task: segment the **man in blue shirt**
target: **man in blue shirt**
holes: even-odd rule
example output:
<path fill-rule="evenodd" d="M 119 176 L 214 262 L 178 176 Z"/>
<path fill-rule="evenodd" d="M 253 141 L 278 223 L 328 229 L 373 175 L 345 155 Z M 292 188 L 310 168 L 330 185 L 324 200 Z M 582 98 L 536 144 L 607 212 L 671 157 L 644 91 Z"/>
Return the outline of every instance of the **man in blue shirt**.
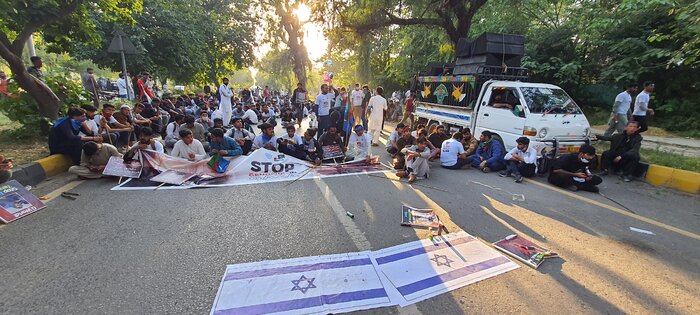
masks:
<path fill-rule="evenodd" d="M 475 153 L 467 158 L 467 160 L 474 168 L 478 168 L 485 173 L 492 171 L 497 171 L 505 169 L 503 148 L 499 141 L 495 141 L 492 136 L 492 133 L 488 131 L 483 131 L 480 137 L 481 142 Z"/>
<path fill-rule="evenodd" d="M 223 130 L 219 128 L 214 128 L 210 134 L 210 150 L 209 155 L 212 156 L 218 153 L 222 156 L 227 156 L 229 157 L 242 155 L 243 151 L 237 141 L 232 138 L 225 136 Z"/>

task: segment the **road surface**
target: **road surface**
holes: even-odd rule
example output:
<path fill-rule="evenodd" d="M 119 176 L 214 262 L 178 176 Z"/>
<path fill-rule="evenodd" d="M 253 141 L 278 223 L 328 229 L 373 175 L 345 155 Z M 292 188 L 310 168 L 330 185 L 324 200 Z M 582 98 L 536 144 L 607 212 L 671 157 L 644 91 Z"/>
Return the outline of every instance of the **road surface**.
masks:
<path fill-rule="evenodd" d="M 511 179 L 471 170 L 449 171 L 432 162 L 431 178 L 412 185 L 394 180 L 394 175 L 359 175 L 304 181 L 206 189 L 143 191 L 109 191 L 117 184 L 114 178 L 82 182 L 66 174 L 47 181 L 33 190 L 38 196 L 68 190 L 82 194 L 74 201 L 59 197 L 48 201 L 48 208 L 0 228 L 0 264 L 3 270 L 0 285 L 0 314 L 208 314 L 227 264 L 378 249 L 426 238 L 428 231 L 399 226 L 401 204 L 435 209 L 452 232 L 461 229 L 489 243 L 516 232 L 558 252 L 562 258 L 547 260 L 537 271 L 527 266 L 401 309 L 396 307 L 363 311 L 358 314 L 561 313 L 653 313 L 700 314 L 700 205 L 698 196 L 657 188 L 642 182 L 625 183 L 607 176 L 600 190 L 616 203 L 601 195 L 583 192 L 575 193 L 552 188 L 541 177 L 518 184 Z M 654 236 L 631 231 L 630 227 L 651 231 Z M 513 194 L 525 195 L 525 201 L 514 200 Z M 344 215 L 345 210 L 354 214 L 354 220 Z M 381 150 L 382 159 L 387 163 L 388 155 Z"/>

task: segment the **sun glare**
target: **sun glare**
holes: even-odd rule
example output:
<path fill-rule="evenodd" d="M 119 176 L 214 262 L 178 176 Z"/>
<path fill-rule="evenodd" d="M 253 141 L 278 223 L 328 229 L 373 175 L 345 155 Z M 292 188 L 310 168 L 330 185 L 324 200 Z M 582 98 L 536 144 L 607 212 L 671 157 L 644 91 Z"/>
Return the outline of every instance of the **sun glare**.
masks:
<path fill-rule="evenodd" d="M 302 3 L 300 4 L 299 4 L 298 8 L 294 10 L 294 14 L 296 15 L 299 20 L 300 23 L 305 23 L 309 21 L 311 17 L 311 12 L 310 8 L 306 5 Z"/>

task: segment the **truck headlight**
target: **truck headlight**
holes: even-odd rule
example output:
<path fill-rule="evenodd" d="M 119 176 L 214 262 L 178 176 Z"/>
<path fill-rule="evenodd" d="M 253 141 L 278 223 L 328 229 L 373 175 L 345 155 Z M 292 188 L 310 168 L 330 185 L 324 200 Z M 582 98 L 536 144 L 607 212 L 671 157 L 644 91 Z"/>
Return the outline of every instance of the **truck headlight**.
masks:
<path fill-rule="evenodd" d="M 546 137 L 548 132 L 547 128 L 543 128 L 539 130 L 538 137 L 542 139 Z"/>

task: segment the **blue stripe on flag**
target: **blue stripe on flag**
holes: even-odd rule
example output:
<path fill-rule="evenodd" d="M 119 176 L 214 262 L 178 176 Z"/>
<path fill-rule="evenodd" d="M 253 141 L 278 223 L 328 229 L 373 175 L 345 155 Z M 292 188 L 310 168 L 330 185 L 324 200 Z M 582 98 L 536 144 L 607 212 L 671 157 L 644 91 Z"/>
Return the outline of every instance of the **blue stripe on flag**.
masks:
<path fill-rule="evenodd" d="M 376 258 L 377 263 L 380 265 L 385 264 L 419 255 L 438 250 L 470 242 L 476 240 L 476 239 L 470 236 L 468 237 L 459 238 L 441 243 L 427 246 L 398 253 L 383 257 Z"/>
<path fill-rule="evenodd" d="M 307 271 L 311 271 L 325 269 L 333 269 L 342 268 L 365 265 L 370 265 L 372 264 L 371 260 L 367 258 L 358 259 L 338 261 L 301 265 L 275 268 L 237 272 L 233 272 L 226 275 L 224 281 L 236 280 L 268 276 L 282 274 L 295 273 Z"/>
<path fill-rule="evenodd" d="M 396 288 L 404 296 L 438 285 L 440 285 L 446 282 L 470 275 L 471 274 L 510 262 L 508 258 L 502 256 L 500 257 L 494 258 L 475 264 L 471 265 L 439 275 L 431 277 Z"/>
<path fill-rule="evenodd" d="M 325 304 L 334 304 L 386 297 L 387 297 L 386 291 L 382 288 L 366 290 L 327 295 L 277 302 L 255 305 L 241 307 L 215 311 L 214 314 L 218 315 L 229 314 L 265 314 L 293 310 L 297 310 L 314 307 L 321 306 Z"/>

